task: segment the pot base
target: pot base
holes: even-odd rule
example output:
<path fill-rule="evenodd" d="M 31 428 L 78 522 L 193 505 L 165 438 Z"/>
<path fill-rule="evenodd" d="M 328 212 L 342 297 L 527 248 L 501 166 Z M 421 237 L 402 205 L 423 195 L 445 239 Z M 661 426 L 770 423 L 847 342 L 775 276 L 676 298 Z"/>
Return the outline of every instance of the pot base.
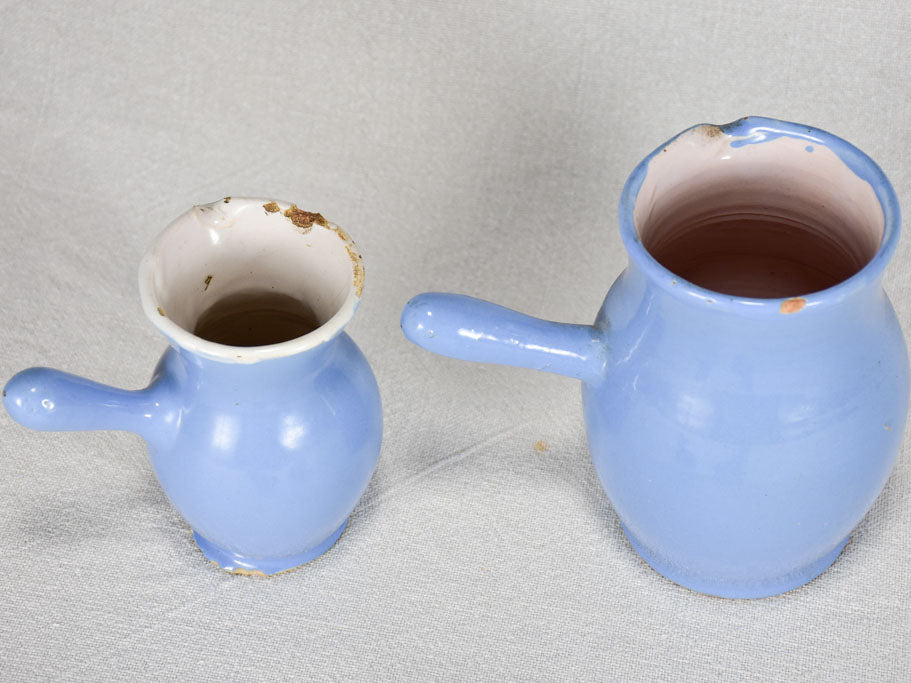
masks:
<path fill-rule="evenodd" d="M 818 560 L 803 568 L 769 580 L 760 579 L 749 582 L 714 582 L 709 579 L 682 573 L 679 568 L 664 562 L 644 548 L 629 531 L 626 526 L 621 524 L 624 533 L 635 551 L 650 567 L 669 580 L 681 586 L 702 593 L 723 598 L 761 598 L 780 594 L 802 586 L 820 575 L 837 559 L 850 537 L 846 537 L 830 552 Z"/>
<path fill-rule="evenodd" d="M 346 527 L 348 520 L 347 518 L 339 528 L 335 531 L 324 541 L 314 548 L 296 555 L 272 558 L 261 558 L 245 556 L 220 548 L 203 537 L 194 530 L 193 536 L 196 543 L 206 558 L 218 565 L 220 569 L 235 574 L 268 576 L 292 569 L 310 562 L 316 559 L 332 547 L 339 538 Z"/>

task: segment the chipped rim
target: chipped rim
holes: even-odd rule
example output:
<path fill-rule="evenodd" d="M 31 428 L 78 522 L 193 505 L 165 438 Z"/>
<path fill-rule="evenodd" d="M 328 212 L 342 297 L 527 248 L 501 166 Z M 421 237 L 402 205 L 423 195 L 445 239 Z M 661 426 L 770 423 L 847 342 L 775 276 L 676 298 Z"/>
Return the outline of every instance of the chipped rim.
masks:
<path fill-rule="evenodd" d="M 630 257 L 648 278 L 674 297 L 693 303 L 706 304 L 717 310 L 748 315 L 780 315 L 825 308 L 839 303 L 847 296 L 875 282 L 881 277 L 897 246 L 900 233 L 901 216 L 897 196 L 886 175 L 870 157 L 849 142 L 831 133 L 811 126 L 759 116 L 747 116 L 726 124 L 698 124 L 679 133 L 660 145 L 637 165 L 624 185 L 619 206 L 619 218 L 621 238 Z M 883 235 L 876 253 L 857 273 L 829 288 L 795 297 L 769 298 L 740 297 L 704 288 L 690 282 L 669 270 L 656 260 L 642 244 L 634 220 L 634 211 L 639 192 L 647 174 L 650 161 L 671 143 L 694 130 L 703 127 L 715 128 L 733 140 L 748 140 L 752 143 L 761 144 L 784 136 L 801 139 L 827 147 L 860 178 L 871 186 L 883 212 Z"/>
<path fill-rule="evenodd" d="M 141 260 L 138 275 L 139 292 L 142 309 L 150 322 L 176 346 L 208 359 L 224 362 L 246 364 L 290 356 L 312 349 L 336 337 L 352 318 L 360 302 L 364 284 L 364 270 L 363 259 L 357 246 L 345 230 L 327 220 L 325 225 L 314 222 L 311 229 L 328 230 L 335 232 L 344 243 L 352 264 L 352 277 L 347 296 L 336 312 L 318 328 L 302 336 L 276 344 L 244 347 L 221 344 L 204 339 L 188 331 L 161 312 L 161 303 L 155 294 L 154 281 L 155 265 L 159 257 L 158 248 L 164 235 L 175 229 L 195 211 L 201 208 L 222 208 L 224 204 L 247 205 L 258 204 L 262 206 L 273 202 L 280 208 L 275 213 L 277 218 L 288 220 L 284 215 L 285 211 L 297 206 L 296 203 L 266 198 L 228 196 L 211 203 L 195 205 L 174 220 L 157 235 Z"/>

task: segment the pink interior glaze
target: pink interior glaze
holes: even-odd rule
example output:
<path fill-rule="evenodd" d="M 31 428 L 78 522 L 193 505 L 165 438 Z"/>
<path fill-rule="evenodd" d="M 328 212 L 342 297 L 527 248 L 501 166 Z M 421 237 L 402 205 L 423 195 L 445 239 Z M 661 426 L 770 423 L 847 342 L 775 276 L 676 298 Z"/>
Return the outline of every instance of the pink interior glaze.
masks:
<path fill-rule="evenodd" d="M 854 275 L 873 258 L 883 237 L 884 215 L 872 187 L 858 176 L 827 147 L 787 136 L 761 143 L 732 147 L 734 139 L 713 126 L 701 126 L 682 134 L 652 159 L 635 205 L 634 219 L 642 244 L 657 261 L 680 278 L 710 290 L 736 296 L 762 298 L 776 298 L 803 295 L 831 287 Z"/>

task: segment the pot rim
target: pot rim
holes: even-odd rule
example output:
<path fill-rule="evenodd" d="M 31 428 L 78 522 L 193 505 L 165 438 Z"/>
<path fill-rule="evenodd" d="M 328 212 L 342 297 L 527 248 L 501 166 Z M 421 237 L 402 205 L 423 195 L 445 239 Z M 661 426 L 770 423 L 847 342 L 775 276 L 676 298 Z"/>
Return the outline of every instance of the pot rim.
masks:
<path fill-rule="evenodd" d="M 169 233 L 185 229 L 189 222 L 197 231 L 201 213 L 213 220 L 229 227 L 239 214 L 254 207 L 261 212 L 266 205 L 276 221 L 281 220 L 289 230 L 298 229 L 287 212 L 297 209 L 293 203 L 265 198 L 241 197 L 228 197 L 208 204 L 196 205 L 173 221 L 169 226 L 159 233 L 144 255 L 139 267 L 138 278 L 141 305 L 148 320 L 177 347 L 210 360 L 245 364 L 291 356 L 310 350 L 336 337 L 352 318 L 359 304 L 364 284 L 364 265 L 358 247 L 345 231 L 319 216 L 319 220 L 305 230 L 334 232 L 338 239 L 338 249 L 345 249 L 351 265 L 351 277 L 344 300 L 331 316 L 317 328 L 302 336 L 279 343 L 257 346 L 235 346 L 222 344 L 203 339 L 168 317 L 156 290 L 156 274 L 164 239 Z"/>
<path fill-rule="evenodd" d="M 839 304 L 844 298 L 878 281 L 897 247 L 901 221 L 899 203 L 893 187 L 884 173 L 870 157 L 849 142 L 831 133 L 811 126 L 761 116 L 747 116 L 723 125 L 697 124 L 679 133 L 660 145 L 637 165 L 624 185 L 619 206 L 619 218 L 621 238 L 632 262 L 642 270 L 647 278 L 673 296 L 689 303 L 710 306 L 717 310 L 755 316 L 779 315 L 783 313 L 818 310 Z M 747 144 L 763 144 L 783 136 L 805 140 L 810 144 L 826 146 L 861 179 L 871 186 L 883 212 L 883 234 L 876 253 L 858 272 L 831 287 L 795 297 L 765 298 L 736 296 L 704 288 L 690 282 L 666 268 L 652 256 L 642 243 L 634 219 L 634 211 L 640 190 L 648 172 L 651 160 L 680 137 L 705 126 L 714 128 L 733 139 L 745 140 Z"/>

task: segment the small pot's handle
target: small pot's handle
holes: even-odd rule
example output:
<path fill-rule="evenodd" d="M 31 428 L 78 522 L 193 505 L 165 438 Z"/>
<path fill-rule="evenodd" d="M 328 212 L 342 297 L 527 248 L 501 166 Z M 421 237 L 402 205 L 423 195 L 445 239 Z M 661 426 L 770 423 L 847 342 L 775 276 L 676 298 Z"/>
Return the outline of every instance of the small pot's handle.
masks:
<path fill-rule="evenodd" d="M 486 301 L 462 295 L 438 293 L 425 293 L 416 296 L 407 303 L 402 314 L 401 325 L 406 338 L 424 348 L 439 354 L 460 359 L 536 369 L 591 382 L 601 379 L 605 368 L 605 346 L 598 329 L 592 326 L 552 322 L 532 317 Z"/>
<path fill-rule="evenodd" d="M 20 372 L 11 379 L 3 390 L 3 403 L 7 412 L 15 421 L 31 429 L 46 431 L 103 430 L 120 430 L 136 432 L 148 440 L 162 436 L 162 422 L 172 421 L 171 408 L 159 383 L 155 383 L 142 390 L 132 391 L 114 388 L 67 373 L 47 368 L 35 367 Z"/>

